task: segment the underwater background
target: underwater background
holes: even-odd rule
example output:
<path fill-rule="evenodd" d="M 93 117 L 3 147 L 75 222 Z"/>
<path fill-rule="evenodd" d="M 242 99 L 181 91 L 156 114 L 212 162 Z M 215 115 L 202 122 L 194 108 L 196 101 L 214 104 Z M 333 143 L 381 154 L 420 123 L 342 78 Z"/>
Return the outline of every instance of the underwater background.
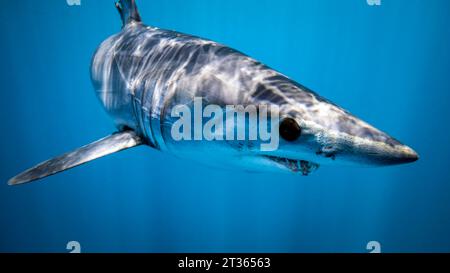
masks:
<path fill-rule="evenodd" d="M 68 252 L 65 245 L 70 241 L 79 241 L 82 252 L 368 252 L 366 246 L 369 241 L 379 241 L 382 252 L 450 252 L 450 0 L 381 0 L 381 6 L 371 6 L 364 0 L 245 0 L 136 1 L 145 24 L 201 36 L 231 46 L 278 70 L 412 147 L 420 154 L 420 161 L 407 165 L 378 168 L 363 168 L 324 166 L 307 177 L 285 174 L 260 174 L 212 169 L 143 146 L 112 155 L 35 183 L 12 187 L 6 184 L 9 178 L 41 161 L 99 139 L 115 130 L 113 123 L 96 98 L 89 76 L 89 65 L 95 49 L 104 39 L 120 30 L 121 22 L 112 0 L 80 0 L 81 5 L 69 6 L 65 0 L 1 1 L 0 16 L 1 39 L 0 46 L 0 112 L 2 124 L 0 141 L 0 252 Z"/>

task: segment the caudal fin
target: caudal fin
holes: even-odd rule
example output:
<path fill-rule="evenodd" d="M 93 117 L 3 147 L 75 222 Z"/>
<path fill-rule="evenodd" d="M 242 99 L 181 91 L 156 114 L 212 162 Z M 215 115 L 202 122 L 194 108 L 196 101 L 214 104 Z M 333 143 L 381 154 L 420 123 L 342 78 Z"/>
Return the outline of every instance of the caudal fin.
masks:
<path fill-rule="evenodd" d="M 136 5 L 135 0 L 119 0 L 115 3 L 117 10 L 118 10 L 122 20 L 124 26 L 132 22 L 141 22 L 141 18 L 139 14 L 138 9 Z"/>
<path fill-rule="evenodd" d="M 142 144 L 141 138 L 132 131 L 123 131 L 125 132 L 116 133 L 70 152 L 46 161 L 16 176 L 8 181 L 8 185 L 15 185 L 22 184 L 46 177 L 69 169 L 107 155 Z"/>

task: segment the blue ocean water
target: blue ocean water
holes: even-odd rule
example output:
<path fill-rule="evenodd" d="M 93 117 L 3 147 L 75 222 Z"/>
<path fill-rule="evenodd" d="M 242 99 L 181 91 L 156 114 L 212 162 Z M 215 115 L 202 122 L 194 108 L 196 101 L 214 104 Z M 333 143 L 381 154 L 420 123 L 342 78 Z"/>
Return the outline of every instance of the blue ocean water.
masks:
<path fill-rule="evenodd" d="M 369 6 L 365 0 L 342 1 L 322 0 L 245 0 L 137 1 L 144 23 L 212 39 L 242 51 L 293 78 L 412 147 L 420 154 L 420 160 L 412 164 L 385 168 L 323 167 L 308 177 L 274 174 L 259 174 L 211 169 L 144 147 L 124 151 L 35 183 L 14 187 L 5 185 L 9 178 L 41 161 L 101 138 L 116 129 L 96 99 L 89 77 L 89 65 L 93 52 L 101 41 L 120 30 L 121 23 L 112 0 L 91 1 L 81 0 L 81 6 L 69 6 L 65 0 L 39 1 L 25 0 L 21 1 L 3 1 L 0 16 L 1 39 L 0 48 L 0 113 L 3 124 L 0 145 L 0 252 L 66 252 L 67 241 L 79 241 L 83 252 L 365 252 L 368 241 L 379 241 L 382 252 L 450 252 L 450 136 L 450 79 L 450 2 L 445 0 L 381 0 L 381 6 Z"/>

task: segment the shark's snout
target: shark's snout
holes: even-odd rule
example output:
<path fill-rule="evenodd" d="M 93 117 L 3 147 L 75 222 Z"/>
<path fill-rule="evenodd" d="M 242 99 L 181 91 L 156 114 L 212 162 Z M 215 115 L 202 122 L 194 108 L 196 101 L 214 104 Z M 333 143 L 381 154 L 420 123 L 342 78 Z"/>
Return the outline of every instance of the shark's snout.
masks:
<path fill-rule="evenodd" d="M 419 157 L 418 153 L 408 146 L 402 144 L 398 144 L 389 148 L 379 149 L 380 152 L 373 157 L 372 161 L 381 165 L 392 165 L 410 163 L 417 161 Z M 371 157 L 371 153 L 367 156 Z"/>
<path fill-rule="evenodd" d="M 398 162 L 401 163 L 409 163 L 417 161 L 419 158 L 419 157 L 418 153 L 411 148 L 405 145 L 404 144 L 403 149 L 402 148 L 399 152 Z"/>
<path fill-rule="evenodd" d="M 419 154 L 415 151 L 412 149 L 408 147 L 411 151 L 410 153 L 403 157 L 403 162 L 405 163 L 409 163 L 417 161 L 419 158 Z"/>
<path fill-rule="evenodd" d="M 321 100 L 316 107 L 318 111 L 311 111 L 308 121 L 312 126 L 307 127 L 313 136 L 310 146 L 313 150 L 315 145 L 319 146 L 316 154 L 318 158 L 311 158 L 310 161 L 326 164 L 341 164 L 383 166 L 410 163 L 418 160 L 419 156 L 413 149 L 386 133 L 333 104 Z M 303 118 L 308 115 L 302 115 Z"/>
<path fill-rule="evenodd" d="M 351 134 L 339 139 L 341 155 L 344 159 L 365 165 L 376 165 L 383 166 L 409 163 L 419 160 L 419 154 L 411 148 L 385 133 L 365 123 L 364 124 L 364 130 L 367 131 L 363 134 Z M 337 153 L 335 157 L 339 157 L 339 153 Z"/>

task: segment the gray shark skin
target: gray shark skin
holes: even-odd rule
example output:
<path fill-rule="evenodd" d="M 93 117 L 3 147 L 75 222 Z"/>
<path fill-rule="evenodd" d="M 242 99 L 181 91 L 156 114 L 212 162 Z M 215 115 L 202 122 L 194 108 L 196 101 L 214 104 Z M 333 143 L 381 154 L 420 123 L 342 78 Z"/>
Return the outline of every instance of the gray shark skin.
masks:
<path fill-rule="evenodd" d="M 351 114 L 345 110 L 278 72 L 240 52 L 212 41 L 172 31 L 160 29 L 143 24 L 134 0 L 121 0 L 116 5 L 122 18 L 123 26 L 121 31 L 105 40 L 98 48 L 93 57 L 91 67 L 91 77 L 98 98 L 119 129 L 119 133 L 133 134 L 133 146 L 144 144 L 189 160 L 195 160 L 218 167 L 233 168 L 255 171 L 293 172 L 305 175 L 318 168 L 320 164 L 343 164 L 377 166 L 398 164 L 416 161 L 419 157 L 414 150 Z M 170 134 L 170 126 L 173 122 L 170 112 L 177 105 L 192 105 L 195 97 L 201 97 L 204 104 L 227 105 L 275 105 L 279 107 L 281 119 L 288 118 L 296 122 L 301 129 L 301 136 L 294 140 L 286 140 L 280 137 L 279 149 L 265 153 L 256 146 L 244 141 L 174 141 Z M 19 184 L 45 177 L 45 172 L 33 168 L 11 180 L 9 184 Z M 108 145 L 118 145 L 120 149 L 111 149 L 111 153 L 131 146 L 118 142 L 112 144 L 108 137 Z M 70 161 L 84 163 L 90 160 L 82 160 L 83 154 L 75 153 L 78 159 Z M 88 154 L 98 153 L 95 144 Z M 50 165 L 48 175 L 55 173 Z M 65 167 L 58 166 L 57 172 L 62 171 Z M 80 164 L 74 162 L 70 168 Z"/>

